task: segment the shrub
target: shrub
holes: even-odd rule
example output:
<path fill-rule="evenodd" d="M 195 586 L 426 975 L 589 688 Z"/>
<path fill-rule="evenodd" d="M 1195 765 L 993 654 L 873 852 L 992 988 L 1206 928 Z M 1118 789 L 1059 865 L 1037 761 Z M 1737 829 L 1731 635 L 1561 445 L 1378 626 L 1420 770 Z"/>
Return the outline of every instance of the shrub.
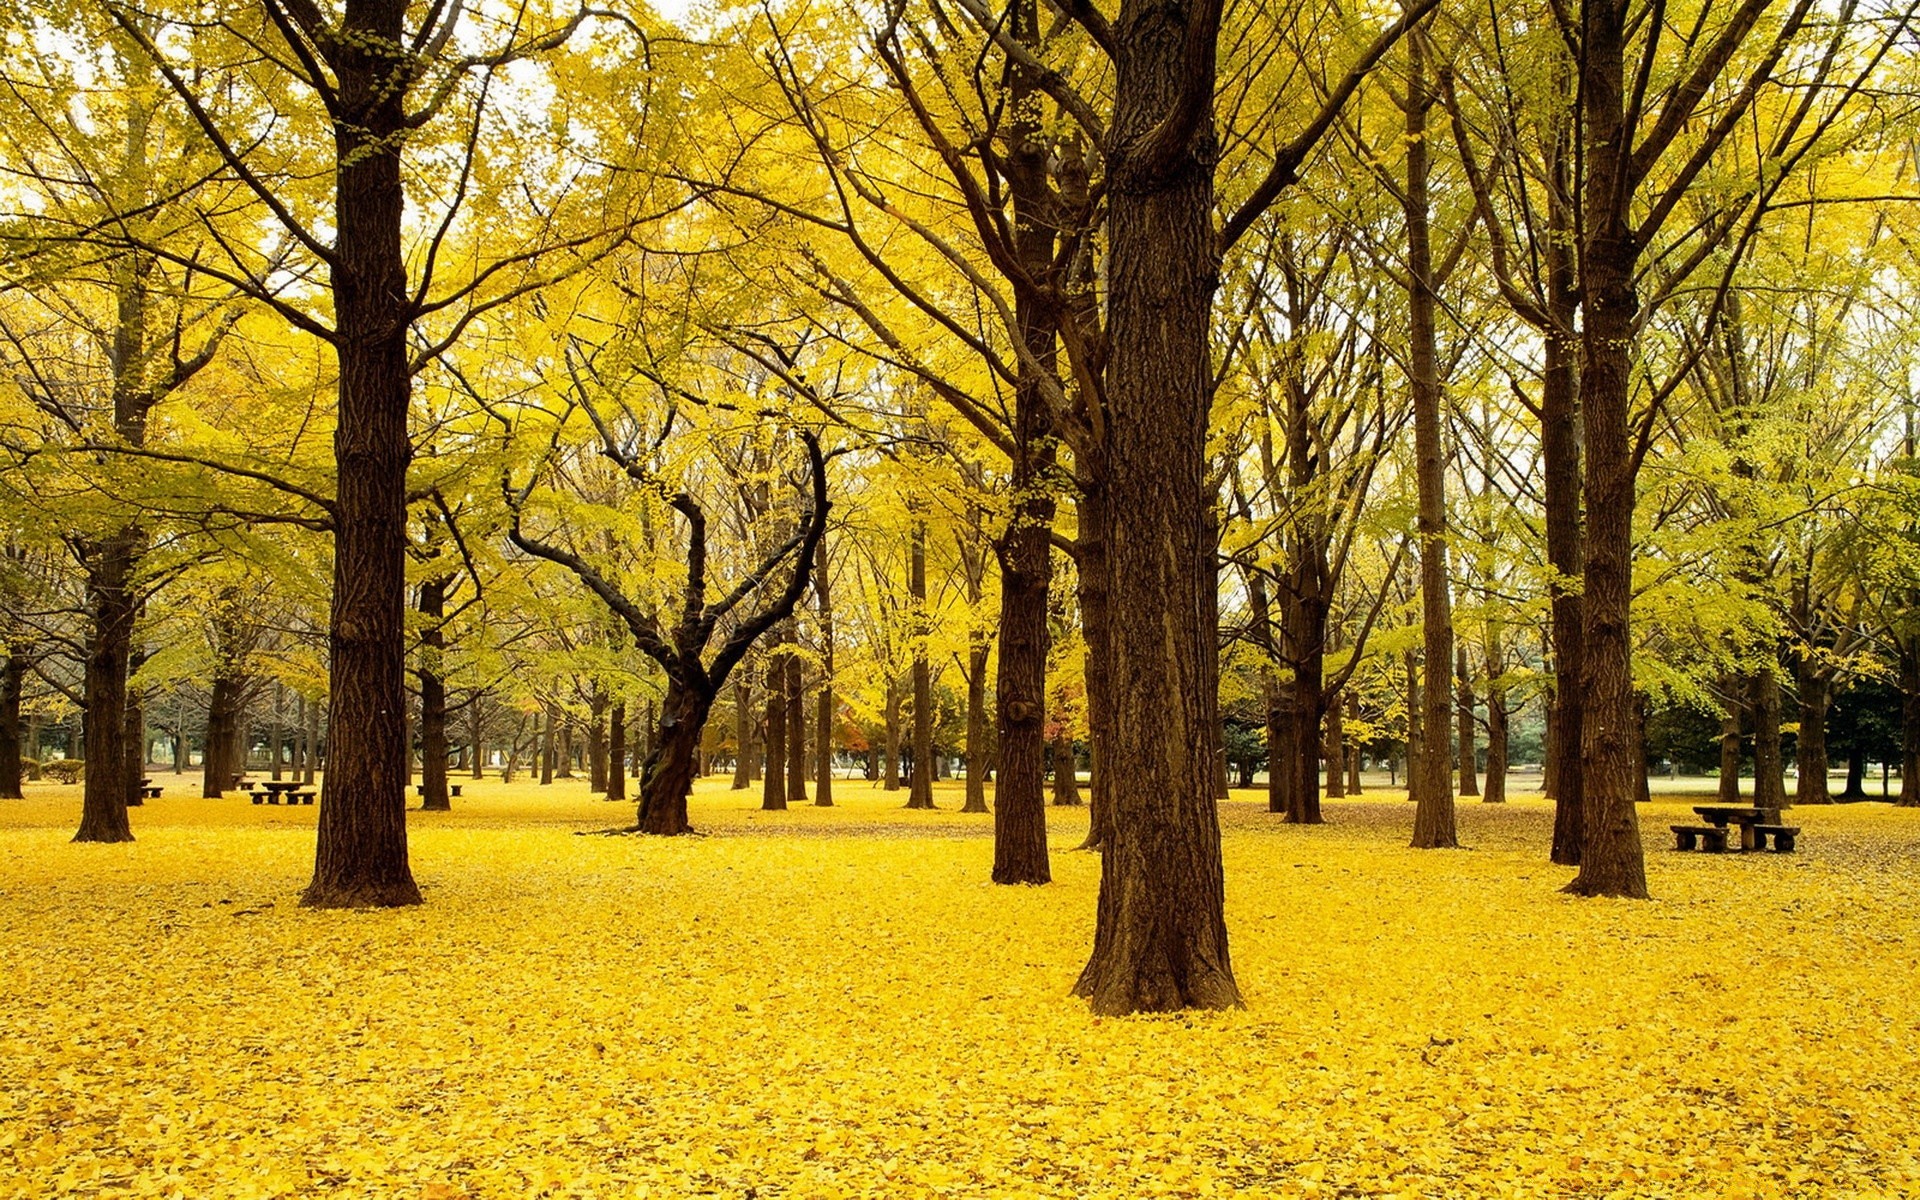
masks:
<path fill-rule="evenodd" d="M 44 763 L 42 769 L 44 775 L 64 784 L 72 784 L 77 782 L 84 776 L 85 764 L 82 760 L 64 759 L 54 759 Z"/>

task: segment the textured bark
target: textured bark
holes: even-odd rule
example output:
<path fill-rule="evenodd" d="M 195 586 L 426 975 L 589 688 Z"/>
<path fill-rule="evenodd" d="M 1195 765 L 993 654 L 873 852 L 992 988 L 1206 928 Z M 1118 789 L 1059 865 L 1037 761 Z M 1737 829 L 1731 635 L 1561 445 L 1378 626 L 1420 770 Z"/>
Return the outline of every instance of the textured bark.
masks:
<path fill-rule="evenodd" d="M 1766 809 L 1779 809 L 1785 805 L 1784 772 L 1781 744 L 1779 687 L 1776 676 L 1769 669 L 1754 672 L 1749 681 L 1749 707 L 1753 715 L 1755 774 L 1754 805 Z"/>
<path fill-rule="evenodd" d="M 1456 716 L 1458 728 L 1456 737 L 1459 780 L 1459 796 L 1464 797 L 1478 797 L 1480 793 L 1476 765 L 1477 756 L 1476 743 L 1475 697 L 1468 654 L 1463 640 L 1456 639 L 1455 679 L 1457 690 Z"/>
<path fill-rule="evenodd" d="M 1796 804 L 1826 804 L 1832 801 L 1828 788 L 1829 756 L 1827 746 L 1826 729 L 1831 701 L 1831 680 L 1823 671 L 1809 667 L 1804 655 L 1799 667 L 1797 685 L 1799 712 L 1799 728 L 1796 738 L 1797 781 L 1795 799 Z"/>
<path fill-rule="evenodd" d="M 411 769 L 405 731 L 405 556 L 407 516 L 406 479 L 411 457 L 409 331 L 413 312 L 401 239 L 404 211 L 400 156 L 405 126 L 404 99 L 412 58 L 404 50 L 405 0 L 348 0 L 338 36 L 327 39 L 328 53 L 337 84 L 335 250 L 331 283 L 339 363 L 333 597 L 329 634 L 331 695 L 328 777 L 319 812 L 314 873 L 301 902 L 314 907 L 398 906 L 421 902 L 408 860 L 405 792 Z"/>
<path fill-rule="evenodd" d="M 1728 710 L 1721 720 L 1721 734 L 1719 742 L 1719 764 L 1716 802 L 1728 806 L 1738 805 L 1741 801 L 1739 777 L 1743 754 L 1743 742 L 1741 728 L 1741 706 L 1737 700 L 1729 699 Z"/>
<path fill-rule="evenodd" d="M 308 749 L 305 762 L 303 782 L 308 785 L 315 784 L 322 765 L 321 725 L 322 705 L 318 700 L 309 701 L 306 708 L 306 740 Z"/>
<path fill-rule="evenodd" d="M 933 696 L 927 646 L 926 528 L 924 522 L 916 522 L 911 536 L 909 566 L 909 593 L 915 638 L 912 668 L 912 768 L 908 783 L 909 797 L 906 807 L 910 809 L 931 809 L 935 807 L 931 787 L 933 777 L 932 762 Z"/>
<path fill-rule="evenodd" d="M 828 551 L 824 535 L 817 546 L 813 577 L 813 585 L 817 606 L 821 667 L 821 679 L 816 701 L 815 759 L 816 767 L 814 804 L 818 807 L 832 807 L 833 762 L 835 747 L 835 641 Z"/>
<path fill-rule="evenodd" d="M 788 760 L 786 741 L 787 713 L 786 661 L 780 639 L 776 637 L 770 647 L 766 662 L 763 732 L 762 741 L 765 747 L 765 757 L 761 807 L 763 811 L 785 810 L 787 803 L 786 772 Z"/>
<path fill-rule="evenodd" d="M 805 805 L 808 800 L 806 789 L 807 769 L 806 743 L 807 709 L 804 681 L 804 667 L 799 653 L 793 653 L 787 658 L 785 679 L 786 687 L 786 797 L 788 805 Z M 797 650 L 798 638 L 795 631 L 789 635 Z"/>
<path fill-rule="evenodd" d="M 605 695 L 596 687 L 590 698 L 590 714 L 586 729 L 586 756 L 588 768 L 590 793 L 604 795 L 607 790 L 608 765 L 607 752 L 606 712 L 608 701 Z"/>
<path fill-rule="evenodd" d="M 540 763 L 539 772 L 539 784 L 550 785 L 554 778 L 554 759 L 557 742 L 557 730 L 558 718 L 555 704 L 549 702 L 544 707 L 544 721 L 541 734 L 539 752 Z"/>
<path fill-rule="evenodd" d="M 418 610 L 426 620 L 422 633 L 418 676 L 421 712 L 420 730 L 422 763 L 421 780 L 422 809 L 426 811 L 451 811 L 448 777 L 447 696 L 440 665 L 446 642 L 442 622 L 444 618 L 447 578 L 425 580 L 419 587 Z"/>
<path fill-rule="evenodd" d="M 1630 659 L 1632 520 L 1635 504 L 1635 466 L 1628 427 L 1637 296 L 1633 277 L 1638 251 L 1626 217 L 1633 188 L 1623 60 L 1628 18 L 1626 0 L 1588 0 L 1584 7 L 1585 57 L 1581 66 L 1586 145 L 1581 260 L 1583 359 L 1580 386 L 1586 442 L 1585 513 L 1583 722 L 1579 773 L 1584 790 L 1580 871 L 1567 890 L 1575 894 L 1644 898 L 1648 895 L 1635 803 L 1638 769 Z"/>
<path fill-rule="evenodd" d="M 1116 27 L 1115 102 L 1109 154 L 1109 315 L 1107 500 L 1117 515 L 1107 528 L 1111 737 L 1100 749 L 1099 777 L 1111 775 L 1093 953 L 1074 988 L 1101 1014 L 1231 1007 L 1241 1003 L 1228 950 L 1212 749 L 1218 717 L 1211 670 L 1216 619 L 1204 449 L 1213 387 L 1209 343 L 1211 301 L 1220 266 L 1212 218 L 1215 145 L 1211 112 L 1217 6 L 1124 0 Z"/>
<path fill-rule="evenodd" d="M 1110 507 L 1098 463 L 1090 471 L 1084 464 L 1077 508 L 1078 597 L 1086 649 L 1083 656 L 1089 727 L 1089 830 L 1079 849 L 1099 850 L 1107 838 L 1107 816 L 1110 811 L 1111 774 L 1107 769 L 1103 748 L 1112 741 L 1111 663 L 1108 574 Z"/>
<path fill-rule="evenodd" d="M 1506 799 L 1506 781 L 1509 764 L 1509 717 L 1505 688 L 1498 682 L 1505 665 L 1497 641 L 1490 640 L 1487 667 L 1487 755 L 1482 803 L 1504 803 Z"/>
<path fill-rule="evenodd" d="M 1057 806 L 1079 806 L 1083 804 L 1077 777 L 1077 769 L 1072 738 L 1063 728 L 1052 740 L 1050 748 L 1053 778 L 1052 803 Z"/>
<path fill-rule="evenodd" d="M 1920 806 L 1920 645 L 1903 640 L 1898 647 L 1898 667 L 1901 696 L 1901 782 L 1896 804 L 1899 808 Z"/>
<path fill-rule="evenodd" d="M 14 648 L 0 666 L 0 799 L 20 799 L 23 795 L 22 760 L 24 749 L 21 707 L 28 664 L 27 657 Z"/>
<path fill-rule="evenodd" d="M 963 812 L 986 813 L 990 811 L 986 802 L 985 789 L 988 762 L 990 755 L 986 700 L 987 668 L 991 647 L 984 633 L 977 633 L 970 641 L 967 670 L 967 726 L 964 756 L 966 767 Z"/>
<path fill-rule="evenodd" d="M 82 821 L 72 841 L 113 843 L 133 840 L 128 813 L 129 793 L 123 764 L 126 756 L 125 734 L 129 663 L 136 604 L 132 588 L 136 537 L 129 529 L 91 547 L 86 557 L 88 625 L 84 671 L 83 735 L 89 766 L 84 775 Z"/>
<path fill-rule="evenodd" d="M 663 704 L 658 736 L 643 768 L 637 830 L 649 834 L 672 836 L 692 832 L 686 805 L 698 773 L 699 746 L 711 703 L 694 690 L 670 680 Z"/>
<path fill-rule="evenodd" d="M 735 738 L 736 750 L 735 767 L 729 790 L 747 790 L 754 781 L 753 756 L 759 752 L 753 734 L 751 668 L 743 665 L 735 680 L 734 691 Z"/>
<path fill-rule="evenodd" d="M 1336 693 L 1328 697 L 1325 721 L 1325 781 L 1326 795 L 1330 798 L 1343 798 L 1347 793 L 1345 770 L 1348 755 L 1342 698 Z"/>
<path fill-rule="evenodd" d="M 1446 540 L 1448 534 L 1441 418 L 1442 394 L 1436 345 L 1437 314 L 1432 270 L 1428 202 L 1429 153 L 1426 124 L 1433 97 L 1429 88 L 1423 36 L 1417 34 L 1409 40 L 1410 59 L 1406 97 L 1407 179 L 1404 195 L 1408 249 L 1409 315 L 1408 379 L 1412 402 L 1416 468 L 1424 688 L 1419 709 L 1422 752 L 1418 772 L 1410 773 L 1409 786 L 1417 806 L 1411 845 L 1416 848 L 1457 847 L 1451 765 L 1453 645 Z"/>
<path fill-rule="evenodd" d="M 1577 286 L 1571 253 L 1572 223 L 1561 189 L 1551 189 L 1548 199 L 1549 239 L 1544 247 L 1548 317 L 1542 381 L 1541 435 L 1544 523 L 1550 578 L 1550 637 L 1553 671 L 1547 734 L 1547 786 L 1556 810 L 1550 860 L 1559 865 L 1578 865 L 1583 837 L 1584 789 L 1580 771 L 1564 769 L 1578 760 L 1584 719 L 1585 613 L 1580 589 L 1585 557 L 1581 504 L 1582 478 L 1577 335 L 1574 331 Z M 1557 138 L 1552 168 L 1560 179 L 1570 178 Z"/>
<path fill-rule="evenodd" d="M 233 787 L 233 776 L 241 771 L 241 765 L 235 761 L 236 728 L 243 681 L 240 677 L 224 672 L 216 674 L 212 682 L 208 713 L 203 740 L 203 798 L 218 798 Z"/>
<path fill-rule="evenodd" d="M 627 711 L 624 703 L 615 703 L 611 709 L 607 751 L 608 757 L 605 787 L 606 798 L 610 801 L 624 801 L 627 796 Z"/>
<path fill-rule="evenodd" d="M 558 723 L 556 760 L 554 770 L 554 777 L 560 779 L 574 779 L 574 768 L 576 764 L 576 754 L 573 717 L 563 714 Z"/>
<path fill-rule="evenodd" d="M 882 773 L 883 791 L 898 791 L 901 785 L 900 756 L 902 738 L 901 703 L 901 680 L 889 679 L 886 686 L 884 714 L 884 765 Z"/>

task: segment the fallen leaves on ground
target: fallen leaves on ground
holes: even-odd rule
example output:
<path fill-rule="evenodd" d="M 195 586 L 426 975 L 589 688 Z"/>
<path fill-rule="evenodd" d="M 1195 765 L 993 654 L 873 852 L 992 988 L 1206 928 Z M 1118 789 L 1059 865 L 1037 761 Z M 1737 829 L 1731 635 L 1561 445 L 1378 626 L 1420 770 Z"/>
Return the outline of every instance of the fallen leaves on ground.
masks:
<path fill-rule="evenodd" d="M 1585 901 L 1557 894 L 1569 873 L 1544 861 L 1551 812 L 1541 802 L 1460 806 L 1464 851 L 1407 850 L 1412 809 L 1395 798 L 1329 802 L 1326 827 L 1284 827 L 1246 794 L 1223 807 L 1233 953 L 1246 1011 L 1100 1021 L 1067 994 L 1089 947 L 1099 859 L 1067 850 L 1085 831 L 1084 809 L 1053 811 L 1054 886 L 1007 889 L 988 884 L 991 818 L 900 811 L 897 798 L 848 782 L 835 809 L 760 813 L 740 794 L 702 785 L 694 823 L 719 836 L 673 839 L 573 837 L 632 815 L 569 784 L 545 788 L 469 783 L 453 814 L 410 814 L 413 861 L 428 904 L 399 912 L 310 912 L 295 905 L 311 864 L 314 811 L 170 797 L 136 810 L 134 844 L 70 846 L 78 790 L 47 787 L 0 812 L 0 1196 L 359 1197 L 675 1197 L 1890 1196 L 1920 1194 L 1912 1114 L 1920 1108 L 1920 814 L 1878 804 L 1793 811 L 1804 832 L 1795 855 L 1718 856 L 1667 851 L 1664 825 L 1690 816 L 1678 801 L 1645 807 L 1653 902 Z"/>

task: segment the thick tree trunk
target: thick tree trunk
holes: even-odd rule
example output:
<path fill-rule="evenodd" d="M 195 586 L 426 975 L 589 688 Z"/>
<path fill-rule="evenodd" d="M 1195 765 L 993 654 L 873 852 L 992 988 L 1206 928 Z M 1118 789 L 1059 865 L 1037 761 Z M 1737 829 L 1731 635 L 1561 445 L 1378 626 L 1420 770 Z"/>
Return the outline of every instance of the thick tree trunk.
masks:
<path fill-rule="evenodd" d="M 1109 315 L 1107 500 L 1125 519 L 1108 522 L 1108 666 L 1111 676 L 1111 738 L 1101 746 L 1097 780 L 1110 776 L 1094 949 L 1074 989 L 1102 1014 L 1234 1007 L 1241 1002 L 1228 951 L 1219 827 L 1214 800 L 1213 730 L 1219 722 L 1211 667 L 1217 619 L 1204 452 L 1211 399 L 1210 309 L 1220 264 L 1212 221 L 1214 140 L 1211 116 L 1215 7 L 1174 7 L 1161 0 L 1125 0 L 1121 7 L 1109 165 Z"/>
<path fill-rule="evenodd" d="M 1089 730 L 1089 830 L 1079 849 L 1100 850 L 1106 842 L 1111 781 L 1102 747 L 1111 743 L 1112 723 L 1110 622 L 1108 597 L 1110 508 L 1100 462 L 1080 463 L 1082 478 L 1077 508 L 1078 594 L 1085 647 L 1083 658 Z"/>
<path fill-rule="evenodd" d="M 1409 786 L 1417 805 L 1411 845 L 1416 848 L 1457 847 L 1451 765 L 1453 644 L 1446 543 L 1445 455 L 1441 425 L 1442 394 L 1436 345 L 1437 315 L 1433 286 L 1429 226 L 1427 116 L 1431 103 L 1423 33 L 1409 37 L 1410 62 L 1406 97 L 1407 183 L 1404 198 L 1408 247 L 1409 317 L 1408 381 L 1412 400 L 1416 467 L 1424 684 L 1419 711 L 1422 752 L 1419 771 L 1409 775 Z"/>
<path fill-rule="evenodd" d="M 203 741 L 203 798 L 218 798 L 233 787 L 233 776 L 240 770 L 233 757 L 233 749 L 236 739 L 234 730 L 242 681 L 228 674 L 216 674 L 213 680 Z"/>
<path fill-rule="evenodd" d="M 448 777 L 447 698 L 441 663 L 445 641 L 442 625 L 447 583 L 444 577 L 424 581 L 419 587 L 418 610 L 426 620 L 422 633 L 418 676 L 421 711 L 420 729 L 422 762 L 421 779 L 422 810 L 427 811 L 451 811 Z"/>
<path fill-rule="evenodd" d="M 1719 744 L 1719 766 L 1716 802 L 1725 806 L 1736 806 L 1742 803 L 1739 778 L 1743 754 L 1741 726 L 1741 704 L 1730 698 L 1727 713 L 1722 717 Z"/>
<path fill-rule="evenodd" d="M 1083 804 L 1078 784 L 1076 763 L 1072 737 L 1063 728 L 1051 741 L 1051 753 L 1053 777 L 1052 803 L 1057 806 L 1079 806 Z"/>
<path fill-rule="evenodd" d="M 1456 739 L 1458 759 L 1459 793 L 1460 797 L 1479 797 L 1480 791 L 1477 774 L 1475 699 L 1468 655 L 1463 639 L 1456 639 L 1457 733 Z"/>
<path fill-rule="evenodd" d="M 964 756 L 966 766 L 965 799 L 962 812 L 985 813 L 989 811 L 985 796 L 985 786 L 989 756 L 986 702 L 987 667 L 991 646 L 982 633 L 973 638 L 970 645 L 967 675 L 967 726 Z"/>
<path fill-rule="evenodd" d="M 788 760 L 786 744 L 787 720 L 786 660 L 778 636 L 770 639 L 764 682 L 765 699 L 762 742 L 765 748 L 765 757 L 761 807 L 763 811 L 777 811 L 786 809 L 787 793 L 785 773 Z"/>
<path fill-rule="evenodd" d="M 624 801 L 627 796 L 627 712 L 625 704 L 621 702 L 612 705 L 609 726 L 605 795 L 609 801 Z"/>
<path fill-rule="evenodd" d="M 1866 767 L 1866 752 L 1857 740 L 1849 750 L 1847 761 L 1847 777 L 1840 800 L 1864 800 L 1867 796 L 1864 787 L 1864 778 Z"/>
<path fill-rule="evenodd" d="M 931 809 L 935 807 L 931 787 L 933 776 L 933 700 L 930 665 L 926 642 L 928 631 L 926 576 L 926 528 L 923 522 L 916 522 L 910 539 L 909 594 L 915 633 L 914 655 L 912 666 L 912 770 L 908 781 L 909 797 L 906 807 L 910 809 Z"/>
<path fill-rule="evenodd" d="M 282 781 L 284 766 L 281 751 L 285 735 L 285 691 L 283 683 L 276 681 L 274 685 L 273 708 L 269 743 L 270 749 L 269 778 L 274 781 Z"/>
<path fill-rule="evenodd" d="M 1347 793 L 1345 770 L 1348 756 L 1342 698 L 1336 693 L 1328 696 L 1324 721 L 1325 737 L 1325 788 L 1327 798 L 1343 798 Z"/>
<path fill-rule="evenodd" d="M 688 800 L 698 773 L 699 746 L 712 701 L 679 683 L 670 680 L 663 704 L 658 736 L 644 767 L 636 830 L 643 833 L 672 836 L 692 832 L 688 817 Z"/>
<path fill-rule="evenodd" d="M 558 720 L 556 706 L 550 702 L 544 708 L 544 718 L 539 751 L 540 764 L 539 773 L 539 783 L 544 786 L 552 784 L 554 777 L 554 760 L 557 743 L 557 728 Z"/>
<path fill-rule="evenodd" d="M 1545 331 L 1541 432 L 1544 521 L 1547 555 L 1552 572 L 1549 587 L 1553 680 L 1547 726 L 1547 792 L 1556 806 L 1550 861 L 1564 866 L 1579 864 L 1583 837 L 1584 789 L 1580 771 L 1564 769 L 1578 762 L 1584 718 L 1584 612 L 1580 588 L 1585 556 L 1581 508 L 1582 478 L 1577 336 L 1573 328 L 1576 288 L 1568 244 L 1573 234 L 1567 208 L 1556 188 L 1548 196 L 1549 238 L 1546 248 L 1549 329 Z M 1561 162 L 1567 155 L 1555 154 L 1556 170 Z"/>
<path fill-rule="evenodd" d="M 1772 670 L 1754 672 L 1749 681 L 1750 708 L 1753 714 L 1755 772 L 1754 805 L 1764 809 L 1777 810 L 1785 806 L 1784 773 L 1780 724 L 1780 699 L 1777 679 Z"/>
<path fill-rule="evenodd" d="M 23 797 L 22 760 L 24 749 L 22 733 L 21 709 L 28 663 L 24 655 L 12 651 L 0 667 L 0 799 L 18 799 Z"/>
<path fill-rule="evenodd" d="M 1490 653 L 1488 665 L 1487 706 L 1487 757 L 1482 803 L 1504 803 L 1506 799 L 1506 780 L 1509 763 L 1509 716 L 1505 689 L 1497 682 L 1502 671 L 1496 653 Z"/>
<path fill-rule="evenodd" d="M 1920 645 L 1903 641 L 1899 647 L 1899 683 L 1901 694 L 1901 782 L 1897 800 L 1898 807 L 1920 807 Z"/>
<path fill-rule="evenodd" d="M 337 81 L 335 239 L 332 286 L 339 365 L 338 415 L 334 438 L 337 483 L 330 644 L 329 774 L 319 813 L 314 874 L 301 903 L 317 907 L 396 906 L 421 902 L 409 867 L 405 817 L 409 759 L 405 733 L 405 558 L 410 441 L 409 286 L 401 241 L 404 207 L 400 168 L 406 88 L 396 77 L 414 66 L 403 50 L 404 0 L 351 0 L 329 55 Z"/>
<path fill-rule="evenodd" d="M 788 805 L 803 805 L 807 803 L 806 783 L 807 773 L 806 743 L 807 709 L 804 682 L 804 667 L 798 652 L 788 655 L 785 674 L 786 696 L 785 709 L 786 715 L 786 797 Z M 796 629 L 788 638 L 798 650 L 798 635 Z"/>
<path fill-rule="evenodd" d="M 1831 698 L 1831 680 L 1827 674 L 1802 659 L 1797 684 L 1799 711 L 1799 727 L 1796 737 L 1797 782 L 1795 800 L 1796 804 L 1827 804 L 1832 802 L 1828 787 L 1829 760 L 1826 731 Z"/>
<path fill-rule="evenodd" d="M 124 765 L 129 663 L 136 606 L 132 580 L 137 536 L 129 528 L 93 546 L 86 558 L 89 616 L 83 686 L 85 699 L 83 734 L 89 767 L 84 776 L 82 821 L 72 841 L 113 843 L 133 840 L 128 813 L 129 796 Z"/>
<path fill-rule="evenodd" d="M 758 750 L 753 736 L 754 724 L 752 720 L 752 689 L 750 681 L 750 668 L 743 664 L 736 674 L 734 693 L 736 759 L 730 790 L 747 790 L 755 779 L 751 761 Z"/>
<path fill-rule="evenodd" d="M 1579 775 L 1584 789 L 1581 870 L 1566 890 L 1579 895 L 1645 898 L 1648 894 L 1635 801 L 1643 768 L 1635 731 L 1630 620 L 1636 466 L 1630 441 L 1629 412 L 1637 298 L 1634 279 L 1637 249 L 1626 219 L 1633 187 L 1623 61 L 1627 21 L 1626 0 L 1587 0 L 1582 88 L 1586 120 L 1585 214 L 1580 265 L 1583 305 L 1581 395 L 1587 456 L 1585 507 L 1587 527 L 1584 579 L 1584 708 Z"/>
<path fill-rule="evenodd" d="M 835 638 L 830 586 L 829 560 L 826 540 L 823 535 L 817 546 L 813 577 L 819 625 L 821 676 L 816 703 L 815 758 L 816 762 L 815 807 L 829 807 L 834 805 L 832 791 L 835 744 Z"/>
<path fill-rule="evenodd" d="M 123 781 L 129 807 L 142 806 L 144 802 L 143 793 L 146 777 L 146 722 L 144 698 L 138 689 L 130 688 L 125 713 L 125 732 L 123 741 L 124 761 L 122 769 Z M 137 673 L 145 656 L 137 650 L 133 656 L 129 674 Z"/>
<path fill-rule="evenodd" d="M 897 679 L 889 679 L 886 684 L 884 716 L 884 762 L 882 781 L 884 791 L 898 791 L 901 785 L 900 759 L 902 737 L 901 704 L 901 682 Z"/>
<path fill-rule="evenodd" d="M 574 769 L 577 763 L 573 718 L 569 715 L 564 715 L 561 720 L 557 732 L 558 746 L 554 776 L 559 779 L 574 779 Z"/>
<path fill-rule="evenodd" d="M 605 795 L 608 791 L 608 769 L 606 716 L 607 698 L 596 688 L 590 700 L 590 715 L 586 731 L 586 753 L 591 793 Z"/>

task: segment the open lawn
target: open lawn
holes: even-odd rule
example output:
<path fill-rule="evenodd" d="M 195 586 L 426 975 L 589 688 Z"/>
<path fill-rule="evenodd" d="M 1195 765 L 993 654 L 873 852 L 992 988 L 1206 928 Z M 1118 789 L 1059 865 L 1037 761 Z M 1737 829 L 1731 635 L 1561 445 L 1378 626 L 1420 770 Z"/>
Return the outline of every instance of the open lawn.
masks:
<path fill-rule="evenodd" d="M 573 836 L 632 817 L 575 785 L 464 783 L 453 814 L 412 814 L 412 859 L 427 905 L 397 912 L 304 912 L 294 902 L 310 871 L 316 810 L 167 797 L 134 811 L 134 844 L 70 846 L 79 790 L 39 784 L 0 813 L 0 1195 L 447 1197 L 1590 1196 L 1903 1196 L 1920 1194 L 1920 812 L 1878 804 L 1792 810 L 1801 849 L 1791 856 L 1678 854 L 1666 830 L 1697 801 L 1660 799 L 1642 810 L 1653 902 L 1573 900 L 1556 892 L 1571 872 L 1545 862 L 1550 812 L 1538 799 L 1459 809 L 1465 851 L 1406 850 L 1413 812 L 1395 793 L 1329 803 L 1326 827 L 1281 826 L 1252 792 L 1223 806 L 1231 946 L 1248 1009 L 1227 1015 L 1097 1020 L 1067 994 L 1090 946 L 1099 859 L 1069 850 L 1084 834 L 1085 810 L 1054 810 L 1054 885 L 1010 890 L 988 884 L 991 817 L 961 816 L 953 784 L 930 815 L 850 780 L 835 809 L 759 814 L 752 799 L 709 783 L 694 797 L 693 822 L 712 836 L 663 840 Z"/>

